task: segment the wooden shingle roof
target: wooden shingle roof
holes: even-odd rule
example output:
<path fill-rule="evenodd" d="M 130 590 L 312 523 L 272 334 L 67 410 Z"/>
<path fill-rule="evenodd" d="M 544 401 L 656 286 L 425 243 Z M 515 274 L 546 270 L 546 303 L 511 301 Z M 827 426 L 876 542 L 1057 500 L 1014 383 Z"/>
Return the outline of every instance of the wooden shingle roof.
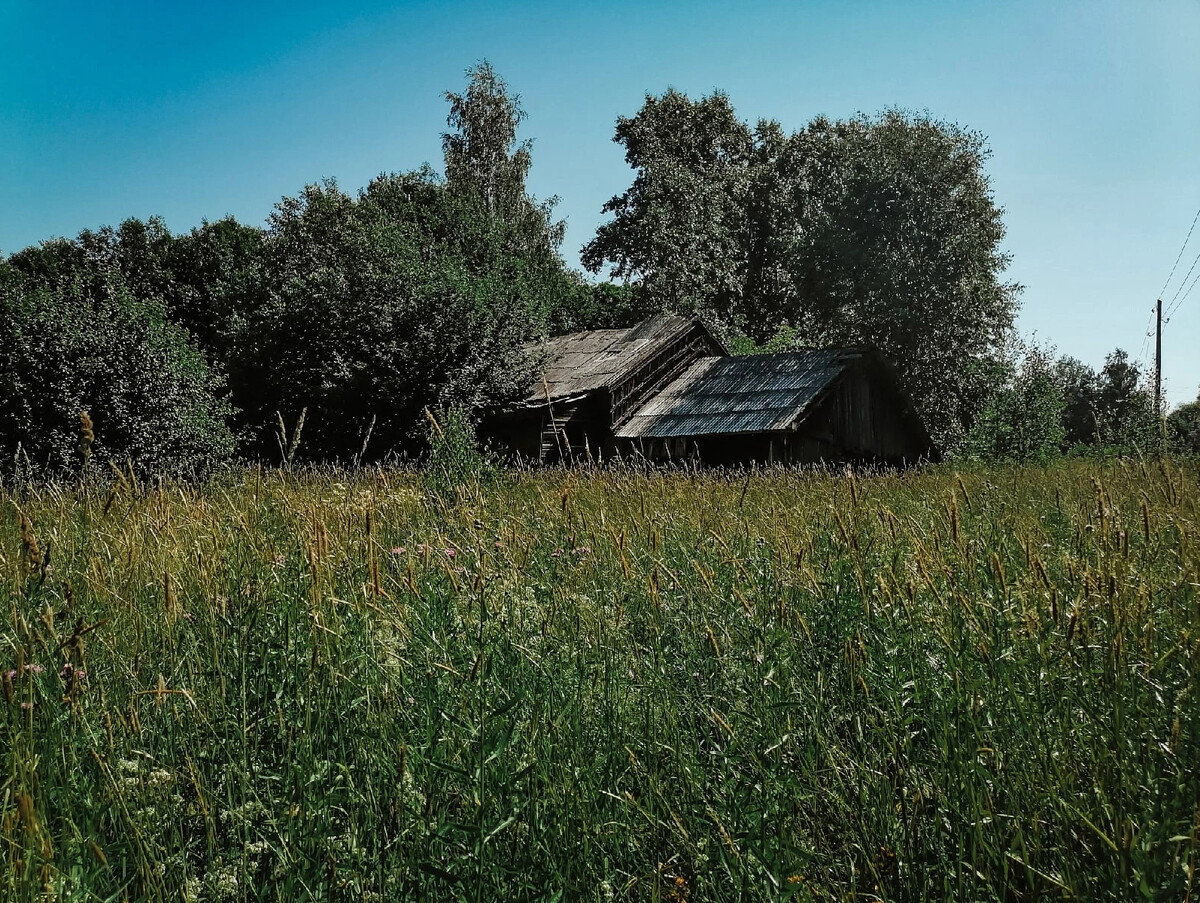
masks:
<path fill-rule="evenodd" d="M 579 396 L 608 387 L 622 376 L 690 329 L 694 320 L 676 315 L 665 314 L 652 317 L 629 329 L 593 330 L 550 338 L 533 349 L 534 353 L 542 355 L 545 362 L 541 377 L 526 396 L 526 403 L 544 403 L 548 394 L 553 401 Z"/>

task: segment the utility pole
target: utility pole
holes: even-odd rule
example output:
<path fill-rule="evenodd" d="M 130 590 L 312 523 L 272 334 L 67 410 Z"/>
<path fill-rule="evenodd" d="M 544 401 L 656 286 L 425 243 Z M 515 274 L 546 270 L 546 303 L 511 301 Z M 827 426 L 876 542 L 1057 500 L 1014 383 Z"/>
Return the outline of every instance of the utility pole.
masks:
<path fill-rule="evenodd" d="M 1159 297 L 1156 304 L 1156 338 L 1155 361 L 1155 414 L 1158 425 L 1160 440 L 1165 438 L 1165 422 L 1163 415 L 1161 392 L 1162 328 L 1162 301 Z M 1162 446 L 1160 441 L 1160 451 Z"/>

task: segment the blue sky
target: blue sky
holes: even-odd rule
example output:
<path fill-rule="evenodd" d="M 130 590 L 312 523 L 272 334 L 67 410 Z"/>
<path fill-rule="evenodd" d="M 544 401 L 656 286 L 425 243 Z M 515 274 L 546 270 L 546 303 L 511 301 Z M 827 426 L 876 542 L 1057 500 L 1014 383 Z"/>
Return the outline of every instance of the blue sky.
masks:
<path fill-rule="evenodd" d="M 380 172 L 440 163 L 446 91 L 461 88 L 465 69 L 485 57 L 522 97 L 528 117 L 522 136 L 535 139 L 530 188 L 539 197 L 557 195 L 569 228 L 563 253 L 572 264 L 600 220 L 602 203 L 632 180 L 612 135 L 615 117 L 635 113 L 645 94 L 672 86 L 695 96 L 723 88 L 745 120 L 772 117 L 794 130 L 818 114 L 841 117 L 898 106 L 927 112 L 984 133 L 993 153 L 987 167 L 1008 228 L 1009 277 L 1023 284 L 1021 331 L 1096 366 L 1117 345 L 1148 361 L 1148 319 L 1200 203 L 1200 0 L 1117 2 L 983 2 L 503 3 L 140 2 L 0 0 L 0 250 L 10 252 L 45 238 L 157 213 L 176 232 L 227 214 L 260 224 L 280 197 L 327 176 L 352 191 Z M 1171 403 L 1193 399 L 1200 384 L 1200 291 L 1199 286 L 1179 305 L 1164 334 L 1164 372 Z M 1165 295 L 1168 302 L 1200 251 L 1200 224 Z"/>

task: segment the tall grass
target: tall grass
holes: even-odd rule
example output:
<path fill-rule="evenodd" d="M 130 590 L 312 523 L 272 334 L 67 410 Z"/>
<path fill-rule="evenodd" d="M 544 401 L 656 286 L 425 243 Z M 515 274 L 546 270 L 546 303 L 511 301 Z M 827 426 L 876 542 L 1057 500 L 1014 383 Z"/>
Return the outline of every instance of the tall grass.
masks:
<path fill-rule="evenodd" d="M 247 474 L 197 487 L 120 485 L 113 491 L 41 489 L 6 495 L 0 509 L 0 592 L 3 596 L 0 823 L 2 900 L 866 900 L 1200 899 L 1193 876 L 1200 854 L 1200 474 L 1195 463 L 1163 461 L 881 476 L 516 473 L 447 497 L 428 493 L 418 475 Z"/>

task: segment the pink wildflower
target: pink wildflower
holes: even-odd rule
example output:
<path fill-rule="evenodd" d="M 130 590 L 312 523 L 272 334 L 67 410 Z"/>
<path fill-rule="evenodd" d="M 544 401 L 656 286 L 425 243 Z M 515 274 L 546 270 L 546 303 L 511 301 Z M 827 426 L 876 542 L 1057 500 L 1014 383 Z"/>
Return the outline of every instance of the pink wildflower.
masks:
<path fill-rule="evenodd" d="M 76 668 L 69 662 L 64 664 L 59 676 L 65 681 L 69 681 L 74 677 L 81 681 L 86 677 L 86 669 Z"/>
<path fill-rule="evenodd" d="M 392 547 L 389 553 L 394 556 L 401 556 L 406 554 L 406 548 L 402 546 Z"/>

